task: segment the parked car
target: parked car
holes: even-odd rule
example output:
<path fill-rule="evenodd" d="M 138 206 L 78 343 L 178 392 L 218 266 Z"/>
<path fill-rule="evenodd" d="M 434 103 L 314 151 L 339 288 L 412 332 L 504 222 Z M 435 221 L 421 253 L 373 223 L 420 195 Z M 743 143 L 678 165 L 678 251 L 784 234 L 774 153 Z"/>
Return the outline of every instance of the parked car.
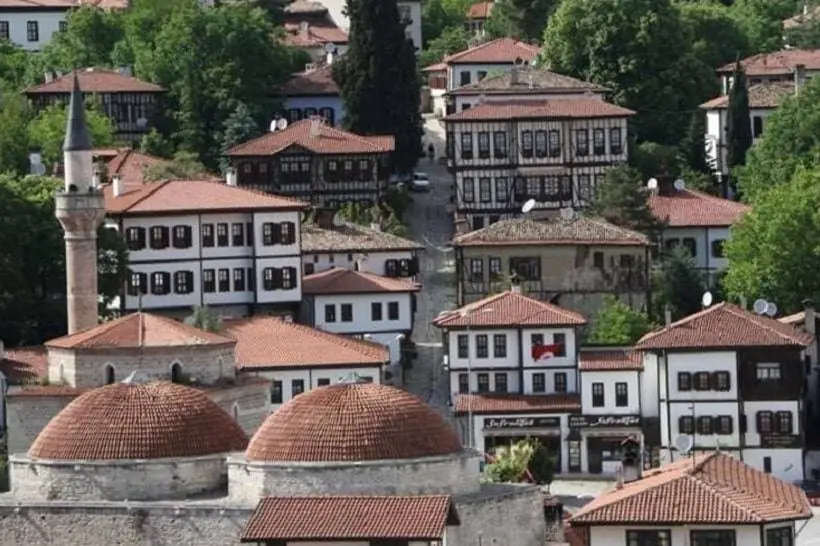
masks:
<path fill-rule="evenodd" d="M 430 183 L 429 177 L 426 173 L 416 172 L 413 174 L 412 185 L 412 190 L 419 192 L 429 191 Z"/>

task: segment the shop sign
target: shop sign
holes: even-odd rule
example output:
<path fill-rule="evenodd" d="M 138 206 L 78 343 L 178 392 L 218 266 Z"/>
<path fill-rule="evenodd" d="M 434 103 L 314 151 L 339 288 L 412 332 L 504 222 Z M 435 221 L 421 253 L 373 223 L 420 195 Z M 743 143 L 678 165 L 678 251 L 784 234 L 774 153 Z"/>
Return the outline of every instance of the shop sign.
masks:
<path fill-rule="evenodd" d="M 788 435 L 769 434 L 765 435 L 761 435 L 761 447 L 766 448 L 799 448 L 801 439 L 799 435 Z"/>
<path fill-rule="evenodd" d="M 636 427 L 641 425 L 641 417 L 637 415 L 569 415 L 569 428 L 602 428 L 625 427 Z"/>
<path fill-rule="evenodd" d="M 560 428 L 560 417 L 519 417 L 517 418 L 485 418 L 483 429 L 488 430 L 522 429 L 535 428 Z"/>

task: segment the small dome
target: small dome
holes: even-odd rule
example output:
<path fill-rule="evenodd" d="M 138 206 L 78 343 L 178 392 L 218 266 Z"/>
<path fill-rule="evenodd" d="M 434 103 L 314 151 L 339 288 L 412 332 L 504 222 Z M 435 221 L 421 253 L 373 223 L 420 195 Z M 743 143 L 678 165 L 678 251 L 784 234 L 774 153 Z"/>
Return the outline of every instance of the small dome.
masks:
<path fill-rule="evenodd" d="M 190 387 L 163 381 L 144 384 L 117 383 L 92 390 L 80 396 L 58 413 L 40 433 L 28 452 L 31 458 L 58 460 L 131 460 L 186 457 L 193 457 L 242 450 L 247 444 L 247 437 L 239 425 L 226 413 L 203 393 Z"/>
<path fill-rule="evenodd" d="M 299 462 L 367 461 L 391 459 L 409 459 L 458 453 L 462 449 L 459 439 L 454 430 L 439 413 L 416 397 L 400 389 L 372 383 L 362 384 L 340 384 L 314 389 L 293 399 L 267 418 L 251 440 L 246 453 L 247 459 L 251 461 L 282 462 L 288 461 Z"/>

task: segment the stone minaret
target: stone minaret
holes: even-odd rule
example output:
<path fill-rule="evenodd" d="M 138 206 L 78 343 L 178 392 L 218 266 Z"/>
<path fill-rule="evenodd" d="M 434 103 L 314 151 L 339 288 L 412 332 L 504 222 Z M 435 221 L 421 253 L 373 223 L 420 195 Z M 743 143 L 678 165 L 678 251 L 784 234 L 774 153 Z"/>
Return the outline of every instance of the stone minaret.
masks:
<path fill-rule="evenodd" d="M 63 144 L 65 185 L 56 195 L 56 216 L 65 231 L 67 295 L 68 334 L 72 334 L 96 326 L 98 322 L 97 239 L 97 229 L 104 217 L 105 211 L 102 190 L 94 185 L 92 147 L 85 121 L 83 98 L 75 72 L 69 106 L 65 139 Z"/>

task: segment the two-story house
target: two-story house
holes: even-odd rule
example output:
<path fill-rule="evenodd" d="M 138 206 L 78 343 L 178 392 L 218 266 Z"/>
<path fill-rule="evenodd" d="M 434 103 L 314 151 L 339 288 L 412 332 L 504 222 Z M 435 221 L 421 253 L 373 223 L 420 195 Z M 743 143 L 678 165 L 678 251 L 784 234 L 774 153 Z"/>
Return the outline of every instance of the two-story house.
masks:
<path fill-rule="evenodd" d="M 579 342 L 577 332 L 587 321 L 579 314 L 523 295 L 516 290 L 509 290 L 452 311 L 443 311 L 432 324 L 442 330 L 446 356 L 444 366 L 449 373 L 451 406 L 459 421 L 464 444 L 486 453 L 498 445 L 506 445 L 527 437 L 538 438 L 556 459 L 556 472 L 569 472 L 571 460 L 567 442 L 571 415 L 580 414 L 581 408 L 578 363 Z"/>
<path fill-rule="evenodd" d="M 569 416 L 570 433 L 568 443 L 570 462 L 570 472 L 580 472 L 586 474 L 618 475 L 631 462 L 636 473 L 643 461 L 641 446 L 643 433 L 642 426 L 640 383 L 643 366 L 641 356 L 628 348 L 598 347 L 582 347 L 579 355 L 581 414 Z"/>
<path fill-rule="evenodd" d="M 114 136 L 116 140 L 131 142 L 138 141 L 155 126 L 156 117 L 159 111 L 161 98 L 165 91 L 162 87 L 133 77 L 130 73 L 130 69 L 126 67 L 117 72 L 94 67 L 76 72 L 85 99 L 90 96 L 99 100 L 104 112 L 114 123 Z M 28 88 L 25 92 L 36 112 L 54 104 L 67 105 L 72 87 L 73 72 L 55 77 L 47 75 L 45 83 Z"/>
<path fill-rule="evenodd" d="M 361 136 L 332 127 L 318 117 L 298 121 L 281 130 L 276 130 L 232 148 L 227 153 L 231 165 L 237 169 L 239 186 L 300 199 L 310 202 L 316 208 L 336 209 L 345 203 L 359 203 L 373 206 L 386 196 L 389 158 L 395 146 L 393 136 Z"/>
<path fill-rule="evenodd" d="M 315 63 L 325 63 L 328 55 L 339 55 L 346 52 L 349 40 L 347 32 L 338 27 L 331 17 L 327 8 L 322 3 L 310 0 L 297 0 L 283 7 L 282 24 L 286 34 L 282 42 L 286 45 L 306 51 Z"/>
<path fill-rule="evenodd" d="M 455 254 L 457 297 L 459 306 L 506 289 L 514 281 L 525 295 L 580 312 L 586 316 L 593 316 L 607 296 L 615 296 L 635 308 L 646 306 L 649 288 L 650 249 L 648 239 L 642 234 L 596 219 L 576 215 L 571 219 L 535 220 L 528 218 L 500 221 L 482 229 L 458 236 L 452 242 Z"/>
<path fill-rule="evenodd" d="M 454 176 L 452 198 L 457 216 L 463 216 L 473 229 L 479 229 L 500 218 L 518 215 L 527 201 L 535 199 L 535 210 L 581 209 L 593 200 L 597 185 L 603 182 L 607 168 L 627 161 L 627 121 L 635 112 L 593 97 L 519 101 L 486 101 L 445 118 L 448 163 Z"/>
<path fill-rule="evenodd" d="M 466 15 L 464 25 L 466 30 L 472 34 L 479 37 L 483 37 L 485 33 L 484 27 L 491 14 L 494 3 L 493 1 L 481 1 L 470 5 Z"/>
<path fill-rule="evenodd" d="M 804 401 L 805 379 L 804 352 L 813 341 L 812 336 L 789 325 L 724 302 L 711 307 L 645 335 L 633 348 L 644 353 L 644 375 L 642 399 L 646 415 L 658 414 L 660 421 L 660 462 L 676 461 L 689 452 L 718 449 L 734 453 L 751 466 L 789 481 L 804 479 Z"/>
<path fill-rule="evenodd" d="M 398 5 L 399 15 L 401 20 L 405 25 L 405 34 L 408 39 L 412 40 L 417 52 L 421 51 L 423 42 L 422 39 L 422 19 L 421 15 L 422 3 L 420 0 L 398 0 Z M 350 27 L 350 21 L 347 12 L 347 5 L 345 0 L 321 0 L 317 1 L 326 7 L 333 22 L 345 31 L 349 31 Z"/>
<path fill-rule="evenodd" d="M 301 214 L 308 205 L 298 201 L 235 187 L 235 173 L 229 173 L 229 183 L 192 180 L 169 180 L 144 184 L 128 189 L 118 175 L 104 190 L 108 224 L 122 234 L 129 251 L 129 277 L 121 302 L 122 310 L 150 309 L 176 316 L 187 316 L 192 306 L 211 306 L 227 316 L 245 316 L 255 309 L 293 309 L 302 299 L 301 281 L 300 230 Z"/>
<path fill-rule="evenodd" d="M 332 76 L 332 65 L 326 65 L 319 67 L 309 67 L 303 72 L 295 75 L 280 87 L 280 91 L 284 99 L 284 109 L 283 116 L 290 123 L 294 123 L 300 120 L 320 116 L 329 126 L 341 126 L 344 120 L 344 107 L 339 88 Z"/>
<path fill-rule="evenodd" d="M 419 255 L 423 247 L 416 242 L 382 231 L 378 224 L 367 227 L 348 222 L 340 223 L 326 222 L 327 217 L 318 216 L 316 223 L 303 223 L 302 228 L 302 271 L 305 276 L 335 268 L 352 269 L 386 277 L 414 278 L 419 273 Z"/>
<path fill-rule="evenodd" d="M 421 286 L 409 279 L 380 276 L 369 272 L 340 268 L 335 268 L 302 277 L 303 298 L 301 309 L 301 322 L 329 332 L 358 337 L 384 345 L 390 349 L 391 363 L 396 364 L 400 358 L 401 341 L 411 337 L 416 309 L 416 295 Z"/>
<path fill-rule="evenodd" d="M 224 321 L 222 334 L 236 340 L 236 369 L 243 376 L 257 376 L 270 380 L 270 396 L 271 410 L 275 411 L 283 404 L 295 397 L 314 388 L 347 381 L 353 376 L 380 384 L 385 378 L 384 368 L 389 362 L 389 352 L 387 348 L 375 343 L 334 334 L 307 326 L 286 321 L 278 317 L 256 316 L 250 318 Z"/>
<path fill-rule="evenodd" d="M 723 247 L 730 234 L 730 227 L 740 220 L 750 209 L 747 205 L 683 187 L 676 188 L 671 177 L 662 175 L 657 178 L 657 187 L 651 190 L 648 199 L 648 204 L 652 214 L 664 224 L 660 236 L 661 248 L 668 252 L 679 246 L 686 248 L 695 260 L 696 267 L 703 273 L 707 286 L 711 287 L 716 285 L 719 275 L 727 266 L 728 262 L 724 255 Z"/>

